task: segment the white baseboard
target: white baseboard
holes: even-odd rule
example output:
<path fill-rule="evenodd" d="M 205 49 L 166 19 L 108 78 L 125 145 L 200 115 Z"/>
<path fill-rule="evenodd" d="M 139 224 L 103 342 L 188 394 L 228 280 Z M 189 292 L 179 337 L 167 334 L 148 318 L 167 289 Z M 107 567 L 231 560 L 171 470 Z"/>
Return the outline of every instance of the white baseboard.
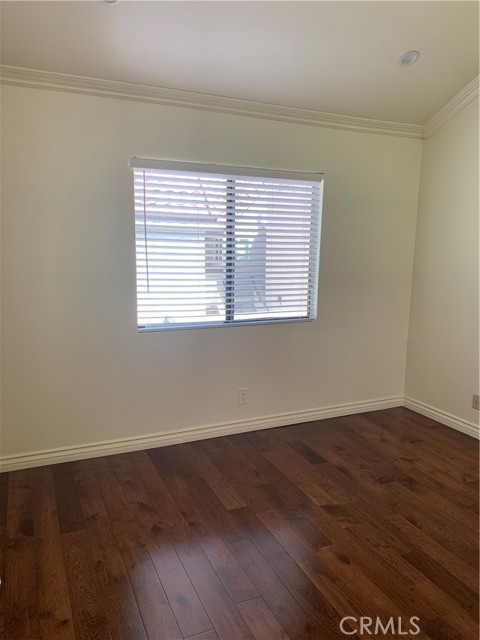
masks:
<path fill-rule="evenodd" d="M 480 427 L 474 423 L 464 420 L 412 398 L 397 396 L 353 403 L 346 403 L 297 412 L 292 412 L 261 417 L 252 419 L 198 427 L 191 427 L 180 430 L 104 441 L 88 444 L 37 451 L 26 454 L 4 456 L 0 461 L 0 473 L 28 468 L 153 448 L 252 431 L 313 421 L 396 407 L 403 406 L 473 437 L 480 439 Z"/>
<path fill-rule="evenodd" d="M 409 397 L 405 397 L 403 405 L 407 408 L 432 419 L 440 423 L 473 437 L 480 439 L 480 429 L 479 425 L 465 420 Z"/>
<path fill-rule="evenodd" d="M 25 454 L 6 456 L 0 460 L 0 472 L 5 472 L 34 467 L 153 448 L 210 438 L 313 421 L 402 406 L 404 401 L 403 396 L 398 396 L 351 403 L 347 403 L 318 408 L 310 410 L 265 416 L 242 421 L 188 428 L 180 430 L 99 442 L 90 444 L 37 451 Z"/>

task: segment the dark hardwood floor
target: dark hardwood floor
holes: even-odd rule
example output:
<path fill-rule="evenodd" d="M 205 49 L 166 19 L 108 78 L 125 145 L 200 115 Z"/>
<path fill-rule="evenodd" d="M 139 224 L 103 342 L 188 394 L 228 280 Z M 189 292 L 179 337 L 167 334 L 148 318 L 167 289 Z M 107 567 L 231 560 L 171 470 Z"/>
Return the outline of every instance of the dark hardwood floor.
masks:
<path fill-rule="evenodd" d="M 0 567 L 1 624 L 6 640 L 146 640 L 332 639 L 369 637 L 356 620 L 367 617 L 387 623 L 393 615 L 395 627 L 373 637 L 397 638 L 413 628 L 409 619 L 416 615 L 421 632 L 415 637 L 436 640 L 475 640 L 478 636 L 478 441 L 403 408 L 399 408 L 145 451 L 13 472 L 0 476 L 0 526 L 3 533 Z M 344 628 L 352 635 L 343 635 L 338 623 L 348 615 Z"/>

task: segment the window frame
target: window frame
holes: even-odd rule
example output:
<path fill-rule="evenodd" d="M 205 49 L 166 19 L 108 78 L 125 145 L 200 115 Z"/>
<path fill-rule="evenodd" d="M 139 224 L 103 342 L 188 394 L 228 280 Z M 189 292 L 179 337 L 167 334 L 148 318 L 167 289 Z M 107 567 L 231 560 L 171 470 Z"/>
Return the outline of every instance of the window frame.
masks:
<path fill-rule="evenodd" d="M 137 332 L 142 333 L 191 329 L 235 327 L 258 325 L 268 325 L 307 322 L 315 322 L 317 318 L 317 310 L 319 275 L 321 231 L 322 221 L 324 172 L 304 172 L 198 163 L 131 157 L 130 166 L 133 175 L 135 169 L 146 170 L 159 170 L 202 174 L 252 178 L 312 182 L 318 183 L 321 187 L 318 209 L 315 216 L 312 209 L 312 224 L 315 231 L 315 250 L 316 270 L 314 274 L 315 282 L 307 297 L 308 313 L 306 317 L 295 316 L 287 317 L 260 317 L 234 319 L 234 307 L 225 305 L 224 319 L 220 321 L 193 321 L 184 322 L 139 324 L 138 293 L 138 273 L 136 274 Z M 227 196 L 225 230 L 227 239 L 233 226 L 234 250 L 227 253 L 227 263 L 233 259 L 233 271 L 237 246 L 235 242 L 235 203 L 229 208 L 228 201 L 228 187 Z M 233 280 L 229 282 L 229 276 L 232 272 L 232 266 L 225 268 L 226 276 L 225 287 L 233 289 Z M 135 245 L 135 261 L 138 269 L 137 247 Z M 309 254 L 309 275 L 313 255 Z M 233 300 L 235 305 L 235 294 L 229 293 Z"/>

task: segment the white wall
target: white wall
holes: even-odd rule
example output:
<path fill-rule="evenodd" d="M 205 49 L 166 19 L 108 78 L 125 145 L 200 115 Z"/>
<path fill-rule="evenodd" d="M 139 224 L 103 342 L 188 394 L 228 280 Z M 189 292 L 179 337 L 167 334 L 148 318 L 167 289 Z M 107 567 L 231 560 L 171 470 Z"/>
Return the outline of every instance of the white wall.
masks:
<path fill-rule="evenodd" d="M 467 422 L 478 423 L 478 412 L 471 408 L 472 394 L 479 392 L 478 364 L 479 360 L 479 253 L 479 141 L 478 120 L 479 106 L 477 98 L 423 144 L 418 215 L 408 350 L 408 362 L 406 380 L 406 395 Z"/>
<path fill-rule="evenodd" d="M 421 140 L 391 136 L 350 132 L 208 112 L 17 87 L 2 88 L 3 217 L 2 322 L 3 407 L 2 452 L 4 456 L 112 439 L 380 398 L 403 396 L 407 335 L 421 151 Z M 134 231 L 132 185 L 128 159 L 132 156 L 325 172 L 325 194 L 319 292 L 319 317 L 316 323 L 239 327 L 140 334 L 136 332 Z M 249 387 L 250 404 L 238 407 L 236 388 Z"/>

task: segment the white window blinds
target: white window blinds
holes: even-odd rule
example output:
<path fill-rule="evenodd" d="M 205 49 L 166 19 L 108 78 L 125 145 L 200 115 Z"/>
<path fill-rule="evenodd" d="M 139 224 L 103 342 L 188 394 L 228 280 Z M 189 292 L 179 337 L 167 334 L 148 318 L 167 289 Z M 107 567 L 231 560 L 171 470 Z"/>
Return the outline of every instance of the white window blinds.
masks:
<path fill-rule="evenodd" d="M 139 159 L 131 159 L 134 177 L 138 326 L 140 330 L 264 322 L 311 320 L 316 317 L 316 298 L 319 258 L 322 191 L 322 175 L 306 174 Z"/>

